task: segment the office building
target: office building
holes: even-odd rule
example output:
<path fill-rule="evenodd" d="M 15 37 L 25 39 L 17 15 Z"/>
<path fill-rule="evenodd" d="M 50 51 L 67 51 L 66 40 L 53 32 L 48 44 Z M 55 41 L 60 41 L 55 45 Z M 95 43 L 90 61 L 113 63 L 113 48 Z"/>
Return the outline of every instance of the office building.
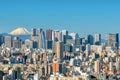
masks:
<path fill-rule="evenodd" d="M 48 41 L 52 41 L 52 30 L 51 29 L 47 29 L 46 32 L 46 40 Z"/>
<path fill-rule="evenodd" d="M 25 41 L 25 47 L 28 48 L 33 48 L 33 42 L 31 40 L 27 39 Z"/>
<path fill-rule="evenodd" d="M 52 46 L 53 42 L 51 41 L 46 41 L 46 49 L 52 49 Z"/>
<path fill-rule="evenodd" d="M 64 48 L 62 47 L 64 47 L 63 42 L 56 42 L 56 55 L 57 59 L 58 59 L 62 60 L 63 58 L 63 52 Z"/>
<path fill-rule="evenodd" d="M 80 38 L 76 38 L 78 39 L 75 39 L 75 44 L 76 48 L 80 48 Z"/>
<path fill-rule="evenodd" d="M 4 42 L 4 38 L 1 34 L 0 37 L 0 47 Z"/>
<path fill-rule="evenodd" d="M 52 30 L 51 29 L 47 29 L 46 32 L 46 49 L 52 49 L 52 41 L 53 43 L 52 38 Z"/>
<path fill-rule="evenodd" d="M 20 39 L 18 38 L 20 37 L 14 37 L 13 44 L 13 48 L 21 48 L 22 44 L 22 40 Z"/>
<path fill-rule="evenodd" d="M 38 47 L 41 48 L 46 49 L 46 43 L 45 34 L 43 30 L 42 29 L 38 29 L 38 37 L 39 43 Z"/>
<path fill-rule="evenodd" d="M 92 45 L 88 44 L 86 46 L 86 56 L 87 58 L 90 54 L 91 50 L 91 46 Z"/>
<path fill-rule="evenodd" d="M 37 32 L 35 28 L 32 28 L 31 33 L 32 36 L 36 36 L 37 34 Z"/>
<path fill-rule="evenodd" d="M 5 36 L 5 46 L 9 48 L 13 47 L 12 46 L 12 37 L 10 36 Z"/>
<path fill-rule="evenodd" d="M 95 36 L 95 40 L 94 41 L 95 45 L 101 45 L 101 34 L 96 33 Z"/>
<path fill-rule="evenodd" d="M 64 42 L 64 44 L 65 44 L 68 37 L 68 31 L 66 30 L 62 30 L 62 42 Z"/>
<path fill-rule="evenodd" d="M 116 47 L 118 50 L 119 46 L 119 34 L 118 33 L 114 34 L 111 34 L 111 33 L 107 35 L 107 46 L 112 47 Z"/>
<path fill-rule="evenodd" d="M 89 34 L 88 36 L 87 34 L 87 44 L 93 45 L 94 43 L 94 37 L 93 36 Z"/>

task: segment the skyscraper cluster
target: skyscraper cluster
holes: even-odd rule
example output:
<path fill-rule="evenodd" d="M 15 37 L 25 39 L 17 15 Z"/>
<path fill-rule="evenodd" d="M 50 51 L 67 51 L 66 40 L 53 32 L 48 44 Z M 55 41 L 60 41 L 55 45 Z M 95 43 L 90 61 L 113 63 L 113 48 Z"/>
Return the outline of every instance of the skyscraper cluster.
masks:
<path fill-rule="evenodd" d="M 32 80 L 95 80 L 119 80 L 120 78 L 120 59 L 119 38 L 119 34 L 117 33 L 111 33 L 107 34 L 106 39 L 107 40 L 103 40 L 101 34 L 97 33 L 93 36 L 94 35 L 89 34 L 85 37 L 81 37 L 78 33 L 70 33 L 66 30 L 56 30 L 48 29 L 45 31 L 41 28 L 37 29 L 35 28 L 31 28 L 30 38 L 25 37 L 25 40 L 21 39 L 22 38 L 18 36 L 20 35 L 8 35 L 4 36 L 2 34 L 0 37 L 0 79 L 3 80 Z"/>

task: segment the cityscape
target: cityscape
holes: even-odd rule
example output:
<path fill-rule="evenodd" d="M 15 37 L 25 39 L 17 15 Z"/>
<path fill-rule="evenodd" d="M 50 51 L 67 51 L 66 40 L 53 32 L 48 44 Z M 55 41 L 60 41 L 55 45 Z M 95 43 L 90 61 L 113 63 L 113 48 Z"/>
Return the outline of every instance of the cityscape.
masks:
<path fill-rule="evenodd" d="M 120 80 L 120 0 L 0 0 L 0 80 Z"/>
<path fill-rule="evenodd" d="M 96 33 L 93 35 L 89 34 L 85 37 L 81 37 L 78 33 L 71 33 L 70 34 L 68 30 L 54 30 L 50 29 L 44 30 L 41 28 L 35 29 L 37 28 L 31 28 L 31 31 L 26 30 L 28 29 L 22 28 L 21 27 L 14 30 L 7 34 L 1 34 L 0 37 L 0 80 L 120 80 L 120 59 L 119 38 L 119 34 L 117 33 L 110 33 L 106 34 L 106 39 L 103 41 L 100 33 Z"/>

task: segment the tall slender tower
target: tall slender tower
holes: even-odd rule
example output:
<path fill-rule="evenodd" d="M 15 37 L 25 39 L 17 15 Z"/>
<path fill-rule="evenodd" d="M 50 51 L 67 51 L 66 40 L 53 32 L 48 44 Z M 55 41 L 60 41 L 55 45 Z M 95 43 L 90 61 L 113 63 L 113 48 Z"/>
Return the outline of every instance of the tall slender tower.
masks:
<path fill-rule="evenodd" d="M 47 29 L 46 32 L 46 40 L 48 41 L 52 41 L 52 30 L 51 29 Z"/>
<path fill-rule="evenodd" d="M 47 29 L 46 32 L 46 49 L 52 49 L 52 30 L 51 29 Z"/>
<path fill-rule="evenodd" d="M 39 46 L 37 47 L 41 48 L 46 49 L 46 45 L 45 34 L 43 30 L 42 29 L 38 29 L 38 33 L 39 41 Z"/>

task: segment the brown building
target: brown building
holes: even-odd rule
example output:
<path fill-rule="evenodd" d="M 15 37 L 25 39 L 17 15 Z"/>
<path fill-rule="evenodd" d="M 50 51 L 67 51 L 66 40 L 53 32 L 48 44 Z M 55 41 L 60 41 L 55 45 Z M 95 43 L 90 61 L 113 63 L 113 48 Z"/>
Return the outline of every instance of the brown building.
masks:
<path fill-rule="evenodd" d="M 46 40 L 48 41 L 52 41 L 52 30 L 51 29 L 47 29 L 46 32 Z"/>
<path fill-rule="evenodd" d="M 52 67 L 53 73 L 59 72 L 59 63 L 52 63 Z"/>
<path fill-rule="evenodd" d="M 58 59 L 62 60 L 63 58 L 63 51 L 64 49 L 63 42 L 56 42 L 56 55 L 57 59 Z"/>

